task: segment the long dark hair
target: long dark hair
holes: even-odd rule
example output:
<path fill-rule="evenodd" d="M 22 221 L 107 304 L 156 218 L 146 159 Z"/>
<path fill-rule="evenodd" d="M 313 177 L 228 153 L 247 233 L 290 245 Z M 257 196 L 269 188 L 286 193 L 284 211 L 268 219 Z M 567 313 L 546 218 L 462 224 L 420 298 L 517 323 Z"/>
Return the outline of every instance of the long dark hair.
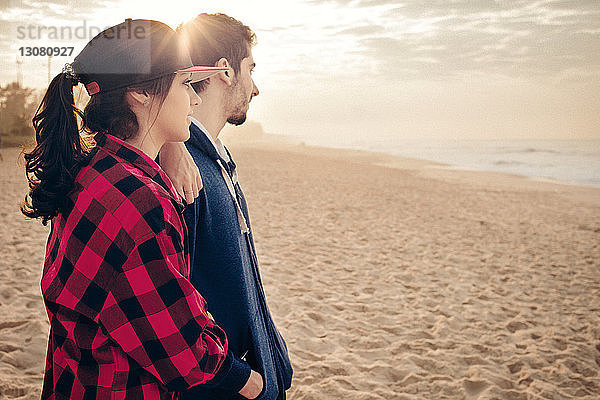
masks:
<path fill-rule="evenodd" d="M 92 95 L 83 112 L 76 107 L 74 102 L 73 87 L 77 82 L 64 73 L 60 73 L 52 80 L 32 121 L 36 136 L 36 146 L 32 151 L 24 154 L 29 190 L 21 207 L 22 213 L 31 218 L 41 218 L 43 225 L 60 213 L 66 211 L 69 193 L 74 187 L 75 178 L 80 169 L 86 164 L 93 153 L 82 142 L 82 133 L 93 133 L 97 142 L 106 132 L 125 140 L 133 136 L 139 131 L 139 125 L 136 116 L 127 102 L 125 94 L 129 91 L 144 92 L 154 95 L 159 102 L 159 111 L 173 81 L 175 74 L 169 74 L 157 79 L 132 86 Z M 78 125 L 78 117 L 82 123 Z"/>

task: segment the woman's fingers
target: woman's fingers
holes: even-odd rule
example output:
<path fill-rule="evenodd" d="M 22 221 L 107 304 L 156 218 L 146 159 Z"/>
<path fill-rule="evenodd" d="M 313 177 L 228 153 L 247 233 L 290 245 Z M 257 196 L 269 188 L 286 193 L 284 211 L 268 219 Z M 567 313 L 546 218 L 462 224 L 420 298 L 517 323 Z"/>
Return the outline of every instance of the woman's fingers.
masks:
<path fill-rule="evenodd" d="M 198 193 L 201 189 L 202 191 L 203 186 L 202 179 L 200 174 L 198 170 L 196 171 L 198 171 L 196 175 L 196 184 L 198 189 Z"/>
<path fill-rule="evenodd" d="M 192 202 L 198 197 L 199 192 L 197 184 L 195 179 L 193 179 L 192 182 L 191 192 L 193 197 Z"/>
<path fill-rule="evenodd" d="M 191 182 L 191 184 L 181 189 L 182 197 L 188 205 L 193 203 L 195 199 L 199 196 L 199 193 L 202 187 L 202 182 L 199 173 L 196 176 L 187 180 L 189 182 Z"/>
<path fill-rule="evenodd" d="M 183 189 L 184 195 L 182 196 L 186 204 L 192 204 L 195 198 L 193 189 L 190 187 Z"/>

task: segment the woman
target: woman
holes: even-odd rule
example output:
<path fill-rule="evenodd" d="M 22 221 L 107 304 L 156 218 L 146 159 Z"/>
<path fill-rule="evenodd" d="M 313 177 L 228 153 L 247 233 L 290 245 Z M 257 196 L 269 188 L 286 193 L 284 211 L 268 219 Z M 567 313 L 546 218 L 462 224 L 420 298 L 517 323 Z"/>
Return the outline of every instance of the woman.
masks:
<path fill-rule="evenodd" d="M 183 206 L 169 179 L 154 161 L 163 143 L 188 139 L 188 114 L 200 100 L 190 86 L 191 82 L 211 76 L 215 68 L 194 67 L 180 38 L 171 28 L 157 21 L 127 20 L 97 35 L 64 70 L 52 80 L 33 121 L 38 145 L 25 158 L 30 190 L 22 209 L 24 214 L 51 224 L 41 285 L 50 323 L 50 332 L 42 398 L 54 399 L 67 398 L 177 398 L 180 391 L 192 391 L 198 384 L 209 384 L 253 399 L 261 392 L 262 381 L 248 365 L 232 359 L 224 332 L 214 324 L 205 308 L 205 301 L 187 279 L 189 272 L 185 225 L 181 216 Z M 79 82 L 83 83 L 91 97 L 83 113 L 74 107 L 73 88 Z M 81 117 L 83 130 L 94 133 L 95 147 L 88 151 L 80 135 L 77 116 Z"/>

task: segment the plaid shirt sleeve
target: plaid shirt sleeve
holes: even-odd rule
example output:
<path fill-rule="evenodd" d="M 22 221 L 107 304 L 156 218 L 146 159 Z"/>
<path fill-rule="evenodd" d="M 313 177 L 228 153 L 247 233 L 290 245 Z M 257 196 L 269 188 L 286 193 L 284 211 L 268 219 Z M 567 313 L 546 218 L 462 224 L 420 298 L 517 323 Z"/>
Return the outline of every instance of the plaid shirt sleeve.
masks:
<path fill-rule="evenodd" d="M 135 361 L 154 376 L 171 391 L 180 391 L 200 383 L 204 383 L 215 377 L 227 353 L 227 344 L 224 332 L 212 323 L 205 310 L 205 301 L 179 271 L 179 259 L 181 252 L 176 249 L 173 238 L 178 232 L 167 223 L 163 232 L 140 239 L 134 246 L 123 266 L 110 285 L 110 291 L 98 319 L 111 337 Z"/>

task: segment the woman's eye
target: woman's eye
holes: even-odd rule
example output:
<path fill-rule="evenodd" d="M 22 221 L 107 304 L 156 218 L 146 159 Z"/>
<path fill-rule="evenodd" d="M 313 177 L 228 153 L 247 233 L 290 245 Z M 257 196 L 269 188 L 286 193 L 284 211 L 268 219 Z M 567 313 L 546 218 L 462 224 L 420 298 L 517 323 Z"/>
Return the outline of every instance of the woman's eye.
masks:
<path fill-rule="evenodd" d="M 186 80 L 183 84 L 187 86 L 191 87 L 191 85 L 192 81 L 190 80 Z"/>

